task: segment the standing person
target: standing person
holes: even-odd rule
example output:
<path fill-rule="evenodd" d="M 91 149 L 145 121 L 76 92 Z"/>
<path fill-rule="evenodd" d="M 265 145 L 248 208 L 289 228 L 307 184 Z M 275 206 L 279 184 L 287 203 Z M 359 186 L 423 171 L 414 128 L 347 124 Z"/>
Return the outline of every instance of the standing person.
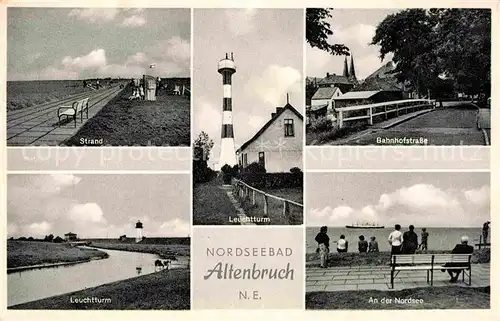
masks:
<path fill-rule="evenodd" d="M 401 254 L 401 248 L 403 240 L 403 235 L 400 230 L 401 226 L 398 224 L 395 225 L 395 231 L 391 232 L 388 238 L 388 241 L 391 246 L 391 255 L 394 255 Z"/>
<path fill-rule="evenodd" d="M 100 83 L 98 79 L 96 82 L 96 89 L 99 89 L 100 87 Z"/>
<path fill-rule="evenodd" d="M 378 242 L 376 241 L 376 237 L 374 236 L 373 235 L 370 239 L 369 245 L 368 252 L 379 252 Z"/>
<path fill-rule="evenodd" d="M 428 238 L 429 234 L 426 230 L 426 228 L 422 228 L 421 239 L 421 243 L 419 246 L 419 248 L 423 251 L 427 251 L 428 249 Z"/>
<path fill-rule="evenodd" d="M 345 240 L 345 235 L 341 235 L 339 240 L 337 242 L 337 251 L 340 253 L 344 253 L 348 251 L 348 241 Z"/>
<path fill-rule="evenodd" d="M 327 266 L 326 267 L 327 256 L 329 252 L 329 243 L 330 239 L 327 234 L 327 226 L 323 226 L 320 228 L 320 232 L 316 235 L 315 240 L 318 244 L 318 248 L 317 252 L 319 252 L 320 256 L 320 267 L 322 268 L 326 268 Z"/>
<path fill-rule="evenodd" d="M 403 235 L 403 254 L 415 254 L 415 252 L 418 247 L 418 236 L 414 231 L 414 227 L 415 226 L 411 225 L 409 227 L 409 231 L 406 231 Z"/>
<path fill-rule="evenodd" d="M 86 80 L 83 80 L 83 87 L 86 88 L 87 86 L 87 84 Z"/>
<path fill-rule="evenodd" d="M 139 88 L 139 92 L 141 100 L 144 100 L 145 98 L 144 90 L 143 86 L 140 86 Z"/>
<path fill-rule="evenodd" d="M 483 244 L 486 244 L 488 239 L 489 233 L 489 227 L 490 221 L 488 221 L 483 224 L 482 232 L 483 238 Z"/>
<path fill-rule="evenodd" d="M 360 235 L 362 236 L 359 236 L 358 249 L 360 253 L 366 253 L 368 249 L 368 243 L 365 239 L 364 235 Z"/>
<path fill-rule="evenodd" d="M 159 77 L 157 77 L 156 88 L 156 93 L 155 91 L 156 96 L 158 96 L 162 86 L 161 82 L 161 78 Z"/>
<path fill-rule="evenodd" d="M 468 245 L 468 237 L 466 236 L 462 236 L 461 239 L 461 244 L 457 244 L 454 248 L 451 253 L 454 254 L 469 254 L 473 253 L 474 249 L 472 246 Z M 463 270 L 464 269 L 442 269 L 441 271 L 443 272 L 446 270 L 450 276 L 451 277 L 450 282 L 454 283 L 458 281 L 458 277 Z M 463 266 L 463 263 L 453 263 L 449 262 L 444 265 L 446 267 L 459 267 Z"/>

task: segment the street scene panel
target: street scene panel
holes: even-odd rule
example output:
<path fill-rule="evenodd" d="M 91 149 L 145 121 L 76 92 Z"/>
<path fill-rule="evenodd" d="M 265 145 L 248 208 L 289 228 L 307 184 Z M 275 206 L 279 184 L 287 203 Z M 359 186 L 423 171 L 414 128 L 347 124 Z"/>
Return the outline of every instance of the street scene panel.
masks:
<path fill-rule="evenodd" d="M 113 175 L 109 174 L 87 175 L 57 174 L 52 175 L 32 174 L 8 175 L 7 242 L 7 309 L 118 310 L 145 309 L 182 310 L 190 308 L 190 206 L 189 198 L 190 182 L 189 175 Z"/>
<path fill-rule="evenodd" d="M 190 146 L 190 9 L 98 8 L 8 8 L 7 49 L 7 146 Z"/>
<path fill-rule="evenodd" d="M 491 251 L 490 228 L 490 176 L 488 172 L 460 173 L 439 172 L 425 173 L 344 173 L 312 173 L 307 175 L 306 244 L 306 309 L 490 309 L 490 263 Z"/>
<path fill-rule="evenodd" d="M 194 14 L 194 35 L 193 86 L 196 93 L 193 106 L 194 157 L 193 162 L 193 224 L 198 225 L 254 225 L 277 224 L 282 225 L 303 224 L 303 165 L 302 161 L 304 100 L 302 74 L 302 55 L 298 54 L 303 51 L 303 10 L 291 9 L 270 10 L 266 9 L 195 9 Z"/>
<path fill-rule="evenodd" d="M 491 9 L 342 9 L 308 8 L 306 16 L 306 144 L 326 146 L 337 145 L 373 145 L 382 146 L 393 145 L 490 145 L 491 63 Z"/>

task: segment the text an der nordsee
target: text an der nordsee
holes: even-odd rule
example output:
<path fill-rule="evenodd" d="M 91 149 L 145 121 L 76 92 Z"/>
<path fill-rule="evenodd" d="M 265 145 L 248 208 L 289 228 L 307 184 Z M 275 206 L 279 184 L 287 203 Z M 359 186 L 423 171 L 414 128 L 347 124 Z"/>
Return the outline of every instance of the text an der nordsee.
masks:
<path fill-rule="evenodd" d="M 209 279 L 213 277 L 219 279 L 254 279 L 252 280 L 264 279 L 293 280 L 295 270 L 289 266 L 291 266 L 291 262 L 286 262 L 286 266 L 279 268 L 264 268 L 256 263 L 252 263 L 248 266 L 243 268 L 230 263 L 225 263 L 222 261 L 218 261 L 213 268 L 209 269 L 204 277 L 205 280 Z M 291 248 L 274 248 L 271 247 L 267 248 L 206 248 L 206 255 L 210 257 L 291 257 L 293 252 Z"/>

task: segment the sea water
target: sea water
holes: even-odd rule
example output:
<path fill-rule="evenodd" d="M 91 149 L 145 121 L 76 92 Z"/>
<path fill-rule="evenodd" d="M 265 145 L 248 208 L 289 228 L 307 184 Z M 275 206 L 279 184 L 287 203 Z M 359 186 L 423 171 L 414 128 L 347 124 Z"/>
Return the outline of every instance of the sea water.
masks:
<path fill-rule="evenodd" d="M 390 251 L 390 246 L 388 242 L 388 236 L 394 230 L 393 228 L 373 229 L 350 229 L 343 227 L 328 227 L 327 235 L 330 237 L 330 250 L 336 250 L 336 242 L 343 233 L 349 244 L 348 252 L 358 252 L 358 246 L 359 236 L 362 234 L 369 243 L 371 236 L 375 236 L 378 242 L 380 251 Z M 428 234 L 428 250 L 452 250 L 456 244 L 460 243 L 461 237 L 465 235 L 469 237 L 469 245 L 477 244 L 482 233 L 482 227 L 474 228 L 438 228 L 426 227 Z M 306 227 L 306 253 L 314 253 L 317 248 L 317 244 L 314 239 L 319 231 L 319 227 Z M 421 228 L 416 227 L 414 231 L 417 232 L 419 244 L 421 241 Z M 406 227 L 402 227 L 401 231 L 404 232 L 409 229 Z"/>

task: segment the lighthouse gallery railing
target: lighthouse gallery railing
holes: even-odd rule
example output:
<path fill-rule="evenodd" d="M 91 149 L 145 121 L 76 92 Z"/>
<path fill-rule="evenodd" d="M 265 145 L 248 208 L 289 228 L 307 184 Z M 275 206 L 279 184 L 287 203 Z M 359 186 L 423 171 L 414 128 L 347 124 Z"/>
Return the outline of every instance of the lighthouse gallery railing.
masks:
<path fill-rule="evenodd" d="M 246 201 L 251 201 L 251 204 L 255 206 L 257 203 L 256 199 L 259 195 L 263 200 L 263 217 L 269 217 L 269 198 L 282 202 L 282 211 L 280 216 L 284 219 L 284 221 L 291 225 L 294 224 L 302 224 L 302 215 L 300 218 L 300 223 L 296 218 L 291 215 L 290 205 L 298 207 L 303 211 L 303 204 L 298 203 L 290 200 L 267 193 L 249 185 L 238 179 L 234 179 L 234 187 L 235 193 L 241 200 Z"/>

